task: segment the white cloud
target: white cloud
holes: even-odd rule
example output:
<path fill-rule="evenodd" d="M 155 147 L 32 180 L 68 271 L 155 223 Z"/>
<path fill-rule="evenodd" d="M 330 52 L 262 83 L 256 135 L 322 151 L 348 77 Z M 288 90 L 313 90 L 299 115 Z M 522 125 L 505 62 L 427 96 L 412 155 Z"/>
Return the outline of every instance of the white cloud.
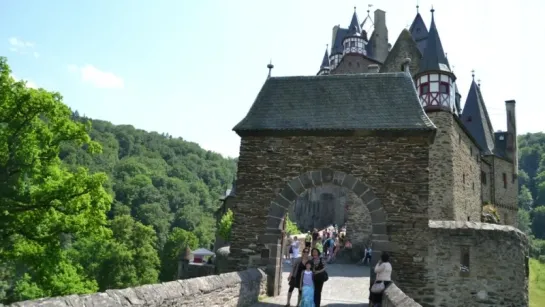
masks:
<path fill-rule="evenodd" d="M 10 45 L 10 49 L 11 51 L 23 54 L 28 54 L 30 51 L 30 49 L 34 48 L 35 44 L 31 42 L 22 40 L 16 37 L 12 37 L 8 39 L 8 41 Z M 39 55 L 36 51 L 32 54 L 37 58 Z"/>
<path fill-rule="evenodd" d="M 119 89 L 124 88 L 124 80 L 120 77 L 111 72 L 103 71 L 89 64 L 80 67 L 72 64 L 68 66 L 68 70 L 72 73 L 76 74 L 80 77 L 83 82 L 89 83 L 99 88 L 115 88 Z"/>
<path fill-rule="evenodd" d="M 32 81 L 28 80 L 21 79 L 16 76 L 17 75 L 11 74 L 11 76 L 14 80 L 19 81 L 26 81 L 26 87 L 29 88 L 37 89 L 38 87 L 36 83 Z"/>

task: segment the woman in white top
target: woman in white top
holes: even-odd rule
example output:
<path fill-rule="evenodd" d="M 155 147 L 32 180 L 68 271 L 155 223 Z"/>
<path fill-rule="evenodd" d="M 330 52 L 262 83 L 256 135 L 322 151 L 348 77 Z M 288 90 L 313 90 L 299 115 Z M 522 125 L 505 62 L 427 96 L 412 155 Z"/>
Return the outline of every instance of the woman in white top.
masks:
<path fill-rule="evenodd" d="M 381 260 L 377 263 L 375 267 L 376 279 L 375 283 L 384 283 L 385 288 L 391 284 L 391 280 L 392 266 L 389 260 L 389 255 L 384 251 L 381 256 Z M 371 306 L 374 306 L 374 304 L 381 304 L 383 292 L 379 293 L 372 293 L 370 290 L 370 298 Z"/>

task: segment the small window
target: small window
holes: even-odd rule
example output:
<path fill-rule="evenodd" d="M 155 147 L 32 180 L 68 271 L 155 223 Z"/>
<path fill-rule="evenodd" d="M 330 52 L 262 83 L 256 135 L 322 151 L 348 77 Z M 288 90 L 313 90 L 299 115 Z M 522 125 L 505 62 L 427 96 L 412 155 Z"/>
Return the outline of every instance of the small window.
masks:
<path fill-rule="evenodd" d="M 355 45 L 356 45 L 354 41 L 351 41 L 350 43 L 350 47 L 355 47 Z"/>
<path fill-rule="evenodd" d="M 475 189 L 475 184 L 473 181 L 472 186 L 473 192 Z"/>
<path fill-rule="evenodd" d="M 487 177 L 485 172 L 483 170 L 481 173 L 481 181 L 483 185 L 486 185 L 487 183 Z"/>
<path fill-rule="evenodd" d="M 465 185 L 465 174 L 463 174 L 463 182 Z"/>
<path fill-rule="evenodd" d="M 420 89 L 420 93 L 421 95 L 428 94 L 429 92 L 429 83 L 423 83 L 422 85 L 421 83 Z"/>
<path fill-rule="evenodd" d="M 504 188 L 507 188 L 507 178 L 506 173 L 503 173 L 503 182 Z"/>
<path fill-rule="evenodd" d="M 445 94 L 449 94 L 449 84 L 445 82 L 441 82 L 439 87 L 440 93 Z"/>
<path fill-rule="evenodd" d="M 469 215 L 467 218 L 467 221 L 470 221 L 471 220 Z"/>
<path fill-rule="evenodd" d="M 461 248 L 460 263 L 460 276 L 466 277 L 469 276 L 470 270 L 470 247 L 468 246 L 462 246 Z"/>

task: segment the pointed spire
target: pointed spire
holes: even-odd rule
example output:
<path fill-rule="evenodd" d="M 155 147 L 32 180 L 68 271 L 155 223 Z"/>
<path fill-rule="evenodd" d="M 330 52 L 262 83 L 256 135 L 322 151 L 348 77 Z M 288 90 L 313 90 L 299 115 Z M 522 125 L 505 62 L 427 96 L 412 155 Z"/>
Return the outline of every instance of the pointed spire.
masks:
<path fill-rule="evenodd" d="M 432 19 L 426 45 L 420 65 L 419 73 L 434 71 L 439 71 L 446 72 L 450 74 L 454 77 L 452 73 L 441 42 L 436 25 L 434 19 L 434 11 L 433 7 L 431 10 L 432 14 Z"/>
<path fill-rule="evenodd" d="M 490 154 L 494 152 L 494 133 L 487 109 L 480 89 L 480 88 L 473 78 L 466 100 L 462 114 L 462 119 L 463 123 L 482 149 L 484 154 Z M 474 73 L 472 70 L 472 74 L 474 78 Z"/>
<path fill-rule="evenodd" d="M 417 4 L 417 13 L 412 23 L 409 28 L 409 33 L 410 31 L 411 35 L 417 44 L 418 48 L 423 55 L 426 45 L 426 41 L 428 37 L 428 29 L 418 9 L 419 7 Z"/>
<path fill-rule="evenodd" d="M 474 69 L 471 71 L 472 75 L 472 80 L 476 79 L 475 78 L 475 70 Z"/>
<path fill-rule="evenodd" d="M 419 1 L 417 0 L 416 11 L 417 9 L 417 14 L 419 14 Z"/>
<path fill-rule="evenodd" d="M 350 24 L 348 28 L 349 33 L 347 34 L 352 35 L 361 33 L 361 28 L 358 19 L 356 11 L 356 7 L 354 7 L 354 11 Z"/>
<path fill-rule="evenodd" d="M 320 68 L 321 69 L 328 68 L 329 66 L 329 58 L 328 49 L 328 45 L 326 45 L 326 49 L 324 55 Z"/>

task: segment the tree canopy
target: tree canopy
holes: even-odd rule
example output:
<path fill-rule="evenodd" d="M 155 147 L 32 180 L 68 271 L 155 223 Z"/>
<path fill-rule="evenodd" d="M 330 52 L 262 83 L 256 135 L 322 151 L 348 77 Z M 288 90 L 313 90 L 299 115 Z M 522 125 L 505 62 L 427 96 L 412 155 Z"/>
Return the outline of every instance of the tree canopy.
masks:
<path fill-rule="evenodd" d="M 216 221 L 214 215 L 220 204 L 218 200 L 232 184 L 236 170 L 236 161 L 203 149 L 198 145 L 170 135 L 143 131 L 128 125 L 114 125 L 108 122 L 86 118 L 64 104 L 60 94 L 42 89 L 27 88 L 25 82 L 13 80 L 6 58 L 0 58 L 0 304 L 41 297 L 93 292 L 175 279 L 177 257 L 181 246 L 209 248 L 215 238 Z"/>

